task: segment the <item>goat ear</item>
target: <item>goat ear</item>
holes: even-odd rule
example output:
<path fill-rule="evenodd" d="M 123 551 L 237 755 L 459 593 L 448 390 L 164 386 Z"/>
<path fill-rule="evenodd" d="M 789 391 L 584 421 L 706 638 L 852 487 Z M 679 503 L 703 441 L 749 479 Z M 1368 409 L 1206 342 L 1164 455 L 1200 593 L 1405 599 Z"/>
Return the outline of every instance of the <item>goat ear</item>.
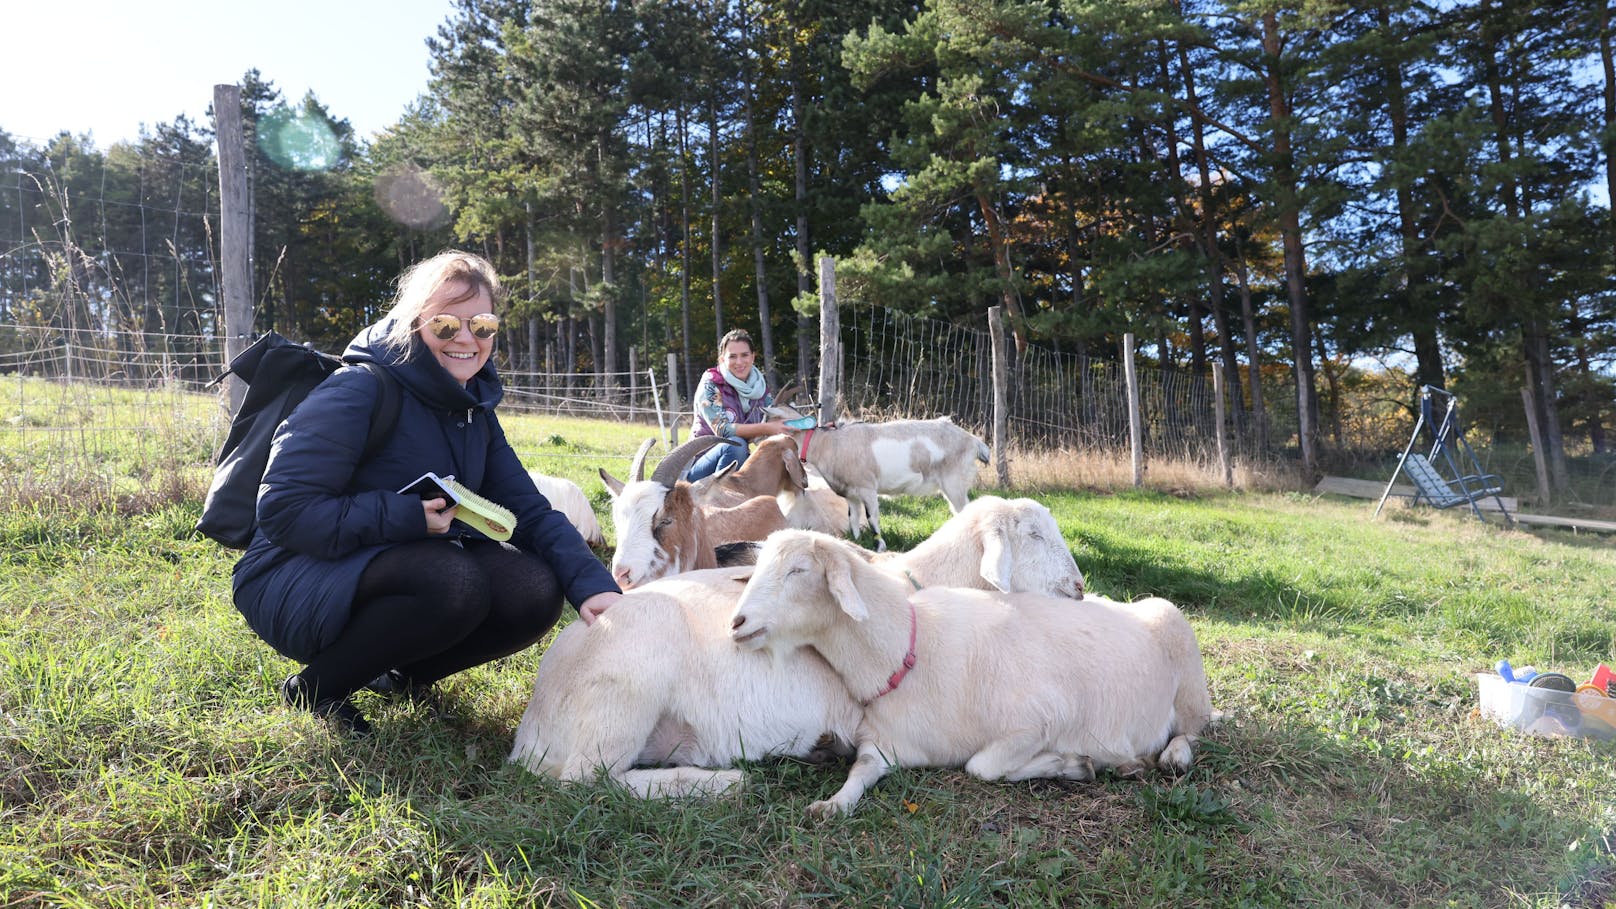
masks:
<path fill-rule="evenodd" d="M 826 581 L 830 594 L 842 611 L 855 621 L 863 621 L 868 618 L 868 608 L 852 580 L 849 563 L 838 555 L 826 571 Z"/>
<path fill-rule="evenodd" d="M 787 473 L 795 486 L 799 489 L 807 489 L 808 481 L 802 461 L 794 447 L 782 449 L 782 456 Z"/>
<path fill-rule="evenodd" d="M 983 536 L 983 553 L 979 573 L 986 582 L 999 591 L 1007 593 L 1012 592 L 1012 549 L 1007 543 L 1003 529 L 993 525 Z"/>
<path fill-rule="evenodd" d="M 608 491 L 614 499 L 620 493 L 623 487 L 623 482 L 617 479 L 610 474 L 603 468 L 598 468 L 598 472 Z"/>

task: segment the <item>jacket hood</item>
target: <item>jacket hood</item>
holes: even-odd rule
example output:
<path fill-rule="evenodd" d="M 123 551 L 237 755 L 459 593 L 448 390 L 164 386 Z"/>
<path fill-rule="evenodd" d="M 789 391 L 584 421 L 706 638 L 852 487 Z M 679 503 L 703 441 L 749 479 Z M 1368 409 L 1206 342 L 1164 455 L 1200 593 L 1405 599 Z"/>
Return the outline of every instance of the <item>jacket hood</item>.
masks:
<path fill-rule="evenodd" d="M 491 358 L 466 385 L 462 385 L 441 366 L 417 335 L 412 333 L 408 350 L 387 344 L 385 339 L 396 323 L 389 317 L 362 330 L 347 346 L 343 358 L 346 362 L 372 362 L 385 367 L 394 378 L 425 404 L 436 409 L 461 411 L 478 408 L 491 410 L 503 399 L 503 387 Z"/>

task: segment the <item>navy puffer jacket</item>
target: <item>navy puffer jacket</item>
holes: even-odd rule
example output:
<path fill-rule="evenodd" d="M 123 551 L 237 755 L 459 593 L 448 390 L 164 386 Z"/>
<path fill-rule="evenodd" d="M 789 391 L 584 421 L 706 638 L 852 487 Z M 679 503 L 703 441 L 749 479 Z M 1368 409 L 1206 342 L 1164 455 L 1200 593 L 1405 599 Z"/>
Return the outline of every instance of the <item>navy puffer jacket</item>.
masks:
<path fill-rule="evenodd" d="M 450 476 L 518 515 L 512 545 L 541 556 L 555 573 L 564 595 L 576 606 L 599 592 L 619 590 L 609 573 L 562 514 L 540 494 L 505 437 L 494 411 L 504 392 L 491 361 L 464 387 L 445 371 L 416 336 L 411 339 L 416 352 L 407 361 L 381 342 L 392 325 L 386 320 L 363 331 L 348 346 L 346 357 L 382 364 L 399 383 L 401 403 L 398 426 L 372 457 L 360 462 L 379 392 L 378 379 L 362 369 L 342 368 L 316 387 L 277 430 L 257 503 L 258 530 L 233 572 L 234 602 L 254 631 L 281 654 L 305 662 L 329 646 L 347 623 L 360 576 L 372 557 L 390 545 L 433 538 L 450 545 L 453 537 L 477 535 L 458 521 L 448 535 L 430 537 L 419 498 L 395 492 L 427 471 Z"/>

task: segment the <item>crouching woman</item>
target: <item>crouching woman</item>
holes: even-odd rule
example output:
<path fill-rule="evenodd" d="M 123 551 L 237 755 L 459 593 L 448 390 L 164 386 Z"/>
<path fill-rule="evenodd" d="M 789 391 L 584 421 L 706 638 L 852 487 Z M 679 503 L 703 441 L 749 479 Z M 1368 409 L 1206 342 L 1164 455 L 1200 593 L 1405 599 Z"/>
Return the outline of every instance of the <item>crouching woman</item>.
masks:
<path fill-rule="evenodd" d="M 363 369 L 341 369 L 317 386 L 277 430 L 258 498 L 258 530 L 233 572 L 234 603 L 254 631 L 278 652 L 306 665 L 281 683 L 280 694 L 290 706 L 314 712 L 353 734 L 369 734 L 370 726 L 350 697 L 363 687 L 386 693 L 416 693 L 452 674 L 533 645 L 558 620 L 564 596 L 588 623 L 621 596 L 617 585 L 562 513 L 551 509 L 508 443 L 494 411 L 504 391 L 490 358 L 499 326 L 500 283 L 488 261 L 452 250 L 419 263 L 402 275 L 394 305 L 381 321 L 363 330 L 347 347 L 346 358 L 378 364 L 396 381 L 401 403 L 396 429 L 370 453 L 364 453 L 381 380 Z M 428 470 L 447 477 L 514 512 L 517 521 L 510 542 L 497 542 L 456 521 L 453 502 L 398 492 Z"/>

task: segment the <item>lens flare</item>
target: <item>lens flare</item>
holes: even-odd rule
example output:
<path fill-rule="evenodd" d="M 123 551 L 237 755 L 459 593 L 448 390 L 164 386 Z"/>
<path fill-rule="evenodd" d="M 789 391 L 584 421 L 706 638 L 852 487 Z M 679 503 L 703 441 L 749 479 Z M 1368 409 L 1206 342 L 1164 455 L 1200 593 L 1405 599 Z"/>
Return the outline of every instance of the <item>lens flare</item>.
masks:
<path fill-rule="evenodd" d="M 374 186 L 375 199 L 380 208 L 396 221 L 412 229 L 429 230 L 443 226 L 449 220 L 449 210 L 442 197 L 442 190 L 431 174 L 412 164 L 396 165 L 377 177 Z"/>
<path fill-rule="evenodd" d="M 329 123 L 324 118 L 302 110 L 283 109 L 264 116 L 258 123 L 258 142 L 261 149 L 272 161 L 288 169 L 307 171 L 325 170 L 335 166 L 341 155 L 341 146 Z"/>

